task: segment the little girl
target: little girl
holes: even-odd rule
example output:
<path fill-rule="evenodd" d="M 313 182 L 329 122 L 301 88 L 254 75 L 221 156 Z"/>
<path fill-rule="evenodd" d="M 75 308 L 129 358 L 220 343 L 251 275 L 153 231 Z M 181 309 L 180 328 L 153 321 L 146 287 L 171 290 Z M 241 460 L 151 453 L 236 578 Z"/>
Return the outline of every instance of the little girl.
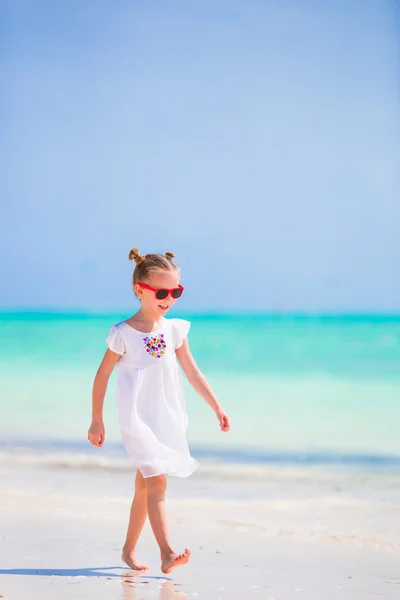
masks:
<path fill-rule="evenodd" d="M 94 379 L 92 406 L 92 421 L 88 434 L 88 441 L 100 448 L 106 439 L 102 415 L 103 404 L 109 378 L 118 362 L 117 403 L 123 441 L 128 454 L 137 467 L 134 498 L 131 506 L 129 524 L 121 559 L 132 569 L 143 571 L 148 569 L 136 559 L 135 549 L 147 515 L 161 552 L 161 571 L 168 574 L 176 567 L 188 562 L 191 553 L 187 548 L 183 554 L 175 554 L 169 539 L 165 508 L 166 476 L 189 477 L 199 464 L 191 457 L 186 439 L 187 419 L 183 389 L 183 376 L 175 358 L 177 358 L 192 386 L 216 413 L 221 431 L 226 432 L 230 430 L 230 421 L 194 360 L 190 351 L 187 336 L 190 326 L 190 322 L 180 319 L 166 319 L 164 316 L 182 294 L 184 289 L 179 283 L 180 273 L 173 261 L 173 253 L 140 255 L 136 247 L 129 252 L 129 259 L 136 262 L 133 278 L 133 290 L 141 304 L 139 311 L 133 316 L 111 327 L 106 343 L 108 347 Z"/>

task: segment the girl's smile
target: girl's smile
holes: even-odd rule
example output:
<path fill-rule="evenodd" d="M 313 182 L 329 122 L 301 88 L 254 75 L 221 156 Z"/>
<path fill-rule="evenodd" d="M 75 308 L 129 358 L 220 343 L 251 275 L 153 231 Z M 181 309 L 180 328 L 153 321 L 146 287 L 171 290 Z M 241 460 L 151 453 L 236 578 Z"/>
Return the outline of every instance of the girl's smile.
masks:
<path fill-rule="evenodd" d="M 162 311 L 166 311 L 169 310 L 169 309 L 171 305 L 159 305 L 159 307 Z"/>

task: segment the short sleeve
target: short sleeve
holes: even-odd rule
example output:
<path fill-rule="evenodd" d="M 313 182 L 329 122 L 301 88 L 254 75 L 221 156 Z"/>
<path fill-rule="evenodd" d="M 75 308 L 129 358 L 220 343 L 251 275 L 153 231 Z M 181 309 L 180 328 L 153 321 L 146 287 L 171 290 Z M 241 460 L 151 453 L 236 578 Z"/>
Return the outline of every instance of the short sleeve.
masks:
<path fill-rule="evenodd" d="M 175 349 L 179 348 L 182 344 L 185 338 L 187 337 L 191 324 L 190 322 L 182 319 L 174 319 L 173 321 L 174 337 Z"/>
<path fill-rule="evenodd" d="M 110 350 L 118 354 L 122 355 L 126 352 L 124 341 L 118 327 L 115 325 L 111 327 L 111 328 L 106 340 L 107 345 Z"/>

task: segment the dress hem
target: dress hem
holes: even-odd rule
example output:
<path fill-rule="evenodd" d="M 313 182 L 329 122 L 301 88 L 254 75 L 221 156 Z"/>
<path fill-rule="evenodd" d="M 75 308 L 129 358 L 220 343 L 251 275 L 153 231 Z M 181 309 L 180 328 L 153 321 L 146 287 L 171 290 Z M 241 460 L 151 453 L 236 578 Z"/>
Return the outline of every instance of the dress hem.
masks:
<path fill-rule="evenodd" d="M 181 478 L 182 479 L 187 478 L 193 474 L 198 468 L 199 464 L 196 460 L 196 464 L 194 466 L 193 470 L 192 470 L 188 473 L 184 475 L 180 475 L 172 472 L 168 470 L 168 469 L 155 474 L 149 475 L 144 475 L 139 467 L 136 465 L 137 470 L 140 471 L 141 474 L 144 479 L 148 479 L 153 477 L 157 477 L 161 475 L 165 475 L 165 476 Z"/>

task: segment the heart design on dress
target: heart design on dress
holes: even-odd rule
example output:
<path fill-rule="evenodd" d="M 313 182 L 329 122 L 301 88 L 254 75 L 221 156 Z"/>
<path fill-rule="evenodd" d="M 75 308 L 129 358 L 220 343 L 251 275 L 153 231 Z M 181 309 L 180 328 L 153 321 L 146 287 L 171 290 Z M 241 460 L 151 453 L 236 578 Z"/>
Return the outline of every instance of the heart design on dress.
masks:
<path fill-rule="evenodd" d="M 161 334 L 157 336 L 147 336 L 143 338 L 144 343 L 146 347 L 146 352 L 151 356 L 155 358 L 160 358 L 164 355 L 166 347 L 166 343 L 164 339 L 164 334 Z"/>

